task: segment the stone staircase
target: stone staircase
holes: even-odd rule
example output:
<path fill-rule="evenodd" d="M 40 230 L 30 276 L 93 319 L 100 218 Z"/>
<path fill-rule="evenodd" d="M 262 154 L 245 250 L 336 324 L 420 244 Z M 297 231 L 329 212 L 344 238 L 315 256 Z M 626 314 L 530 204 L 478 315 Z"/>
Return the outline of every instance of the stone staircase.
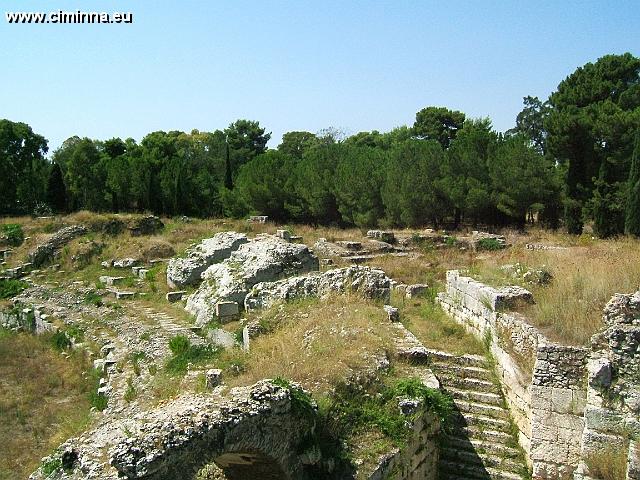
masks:
<path fill-rule="evenodd" d="M 499 385 L 494 379 L 492 370 L 484 357 L 473 355 L 456 356 L 443 352 L 428 350 L 429 365 L 441 383 L 443 389 L 453 397 L 457 409 L 452 428 L 445 433 L 440 451 L 439 472 L 439 480 L 522 480 L 530 478 L 521 450 L 517 446 L 517 439 L 513 434 L 508 410 L 505 408 Z"/>

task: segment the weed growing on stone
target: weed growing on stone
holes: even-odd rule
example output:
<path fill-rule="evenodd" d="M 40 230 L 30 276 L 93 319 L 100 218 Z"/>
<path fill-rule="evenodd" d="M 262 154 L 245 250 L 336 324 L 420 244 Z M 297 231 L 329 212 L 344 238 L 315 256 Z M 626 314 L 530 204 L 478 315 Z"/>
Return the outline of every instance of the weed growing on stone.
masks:
<path fill-rule="evenodd" d="M 167 372 L 174 375 L 182 375 L 187 372 L 189 364 L 198 365 L 210 361 L 219 356 L 223 349 L 219 347 L 214 347 L 210 345 L 191 345 L 190 340 L 185 336 L 179 335 L 172 338 L 169 342 L 169 347 L 172 353 L 172 357 L 167 362 L 165 367 Z"/>

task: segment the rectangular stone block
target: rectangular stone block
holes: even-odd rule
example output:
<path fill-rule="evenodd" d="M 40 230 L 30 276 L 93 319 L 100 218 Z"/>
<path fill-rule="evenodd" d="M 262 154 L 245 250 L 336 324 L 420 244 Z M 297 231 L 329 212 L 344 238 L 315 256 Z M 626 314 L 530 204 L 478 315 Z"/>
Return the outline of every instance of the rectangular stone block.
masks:
<path fill-rule="evenodd" d="M 181 300 L 186 293 L 186 291 L 173 291 L 171 292 L 167 292 L 166 296 L 166 300 L 171 303 L 173 303 Z"/>
<path fill-rule="evenodd" d="M 220 321 L 225 322 L 231 321 L 235 319 L 239 318 L 239 308 L 238 303 L 229 301 L 224 301 L 216 303 L 215 312 L 216 316 Z"/>

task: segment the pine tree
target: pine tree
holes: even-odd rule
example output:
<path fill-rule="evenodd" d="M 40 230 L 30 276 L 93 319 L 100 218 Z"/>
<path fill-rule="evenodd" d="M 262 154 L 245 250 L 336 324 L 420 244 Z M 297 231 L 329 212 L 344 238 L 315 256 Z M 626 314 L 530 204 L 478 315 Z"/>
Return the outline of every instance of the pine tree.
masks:
<path fill-rule="evenodd" d="M 53 163 L 49 175 L 46 194 L 48 204 L 56 213 L 65 211 L 67 206 L 67 200 L 66 189 L 64 184 L 63 175 L 60 167 L 57 163 Z"/>
<path fill-rule="evenodd" d="M 640 237 L 640 132 L 636 136 L 629 176 L 625 223 L 625 233 Z"/>

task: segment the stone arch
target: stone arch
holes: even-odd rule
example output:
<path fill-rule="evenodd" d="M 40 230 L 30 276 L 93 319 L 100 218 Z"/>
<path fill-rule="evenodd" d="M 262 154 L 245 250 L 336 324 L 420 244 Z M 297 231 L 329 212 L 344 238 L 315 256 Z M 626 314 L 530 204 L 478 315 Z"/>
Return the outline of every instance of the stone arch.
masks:
<path fill-rule="evenodd" d="M 223 470 L 228 480 L 278 479 L 285 480 L 303 480 L 308 478 L 304 468 L 310 455 L 305 455 L 305 446 L 315 424 L 313 416 L 299 407 L 288 388 L 284 388 L 265 380 L 252 386 L 233 390 L 230 394 L 233 400 L 213 401 L 203 396 L 185 398 L 178 405 L 170 404 L 153 413 L 151 422 L 147 418 L 141 434 L 121 440 L 113 449 L 110 462 L 122 477 L 131 479 L 162 480 L 173 478 L 192 479 L 204 466 L 213 463 Z"/>

